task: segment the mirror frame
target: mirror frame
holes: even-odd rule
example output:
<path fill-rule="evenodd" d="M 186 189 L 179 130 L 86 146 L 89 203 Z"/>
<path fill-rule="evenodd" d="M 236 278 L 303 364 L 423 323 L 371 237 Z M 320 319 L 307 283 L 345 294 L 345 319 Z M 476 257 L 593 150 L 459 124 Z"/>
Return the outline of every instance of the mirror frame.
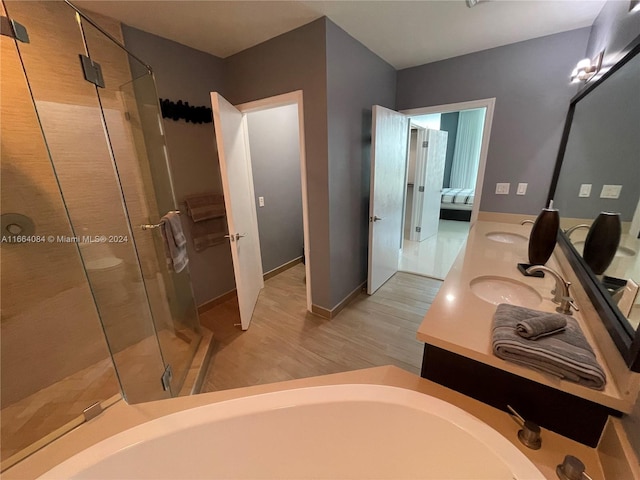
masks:
<path fill-rule="evenodd" d="M 600 317 L 613 341 L 627 364 L 632 371 L 640 372 L 640 327 L 635 332 L 625 317 L 611 297 L 562 230 L 560 230 L 558 236 L 558 242 Z M 604 82 L 633 58 L 640 53 L 640 34 L 625 49 L 626 54 L 602 76 L 593 82 L 588 84 L 572 98 L 567 115 L 547 202 L 554 197 L 571 128 L 572 121 L 577 103 Z"/>

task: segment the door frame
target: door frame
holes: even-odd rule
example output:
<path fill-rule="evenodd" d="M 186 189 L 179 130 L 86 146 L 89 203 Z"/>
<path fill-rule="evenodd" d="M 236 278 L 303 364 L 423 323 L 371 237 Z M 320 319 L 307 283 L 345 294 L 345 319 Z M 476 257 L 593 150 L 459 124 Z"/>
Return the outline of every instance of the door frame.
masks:
<path fill-rule="evenodd" d="M 475 187 L 475 196 L 471 216 L 470 224 L 472 225 L 477 221 L 480 208 L 485 171 L 495 106 L 496 97 L 463 102 L 400 110 L 399 112 L 411 117 L 428 114 L 441 113 L 449 113 L 459 111 L 485 107 L 487 109 L 484 122 L 483 133 L 477 179 Z"/>
<path fill-rule="evenodd" d="M 298 115 L 300 168 L 301 178 L 303 224 L 304 251 L 306 284 L 306 303 L 307 311 L 312 312 L 311 257 L 308 204 L 307 175 L 304 118 L 303 91 L 299 90 L 240 104 L 234 106 L 243 114 L 290 105 L 297 105 Z M 251 176 L 250 181 L 253 189 L 253 179 Z"/>

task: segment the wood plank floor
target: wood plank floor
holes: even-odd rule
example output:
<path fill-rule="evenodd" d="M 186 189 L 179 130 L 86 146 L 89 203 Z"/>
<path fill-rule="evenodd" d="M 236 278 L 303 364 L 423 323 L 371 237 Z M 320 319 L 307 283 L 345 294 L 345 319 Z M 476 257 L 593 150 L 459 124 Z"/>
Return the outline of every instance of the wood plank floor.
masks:
<path fill-rule="evenodd" d="M 233 324 L 239 322 L 236 299 L 232 299 L 201 315 L 200 322 L 213 331 L 216 343 L 202 392 L 235 388 L 391 364 L 417 374 L 420 370 L 423 345 L 415 339 L 417 329 L 441 285 L 442 281 L 406 273 L 398 273 L 373 295 L 360 294 L 334 319 L 328 320 L 306 312 L 304 265 L 296 266 L 266 281 L 258 301 L 250 328 L 243 332 Z"/>

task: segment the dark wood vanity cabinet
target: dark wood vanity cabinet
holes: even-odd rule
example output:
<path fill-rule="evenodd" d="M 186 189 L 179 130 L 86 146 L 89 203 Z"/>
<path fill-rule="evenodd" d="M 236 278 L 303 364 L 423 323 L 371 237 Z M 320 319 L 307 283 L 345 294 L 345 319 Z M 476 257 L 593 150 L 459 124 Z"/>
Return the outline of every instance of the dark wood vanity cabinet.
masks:
<path fill-rule="evenodd" d="M 622 413 L 616 410 L 571 394 L 474 360 L 432 345 L 425 344 L 421 372 L 422 377 L 464 394 L 508 413 L 507 405 L 511 406 L 526 419 L 530 420 L 547 429 L 591 447 L 596 447 L 609 415 L 620 417 Z"/>

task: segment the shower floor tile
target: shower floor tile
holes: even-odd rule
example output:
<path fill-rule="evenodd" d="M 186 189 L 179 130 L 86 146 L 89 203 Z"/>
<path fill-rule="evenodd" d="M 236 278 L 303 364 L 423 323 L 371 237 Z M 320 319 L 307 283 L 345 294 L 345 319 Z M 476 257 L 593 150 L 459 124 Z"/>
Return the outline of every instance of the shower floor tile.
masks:
<path fill-rule="evenodd" d="M 86 408 L 98 401 L 104 401 L 116 395 L 122 395 L 116 376 L 111 358 L 106 358 L 0 410 L 0 457 L 3 461 L 80 416 Z M 168 398 L 168 394 L 159 388 L 160 378 L 153 382 L 141 382 L 139 373 L 149 367 L 151 362 L 157 362 L 157 341 L 155 337 L 149 337 L 114 355 L 118 365 L 127 365 L 120 373 L 122 378 L 135 380 L 128 385 L 133 391 L 130 398 L 143 398 L 147 400 Z M 157 333 L 165 350 L 170 349 L 168 357 L 175 359 L 180 363 L 190 361 L 185 357 L 192 353 L 192 349 L 186 349 L 184 335 L 177 336 L 170 330 L 162 330 Z M 181 380 L 176 377 L 174 384 Z M 162 366 L 157 366 L 158 370 L 162 371 Z"/>

